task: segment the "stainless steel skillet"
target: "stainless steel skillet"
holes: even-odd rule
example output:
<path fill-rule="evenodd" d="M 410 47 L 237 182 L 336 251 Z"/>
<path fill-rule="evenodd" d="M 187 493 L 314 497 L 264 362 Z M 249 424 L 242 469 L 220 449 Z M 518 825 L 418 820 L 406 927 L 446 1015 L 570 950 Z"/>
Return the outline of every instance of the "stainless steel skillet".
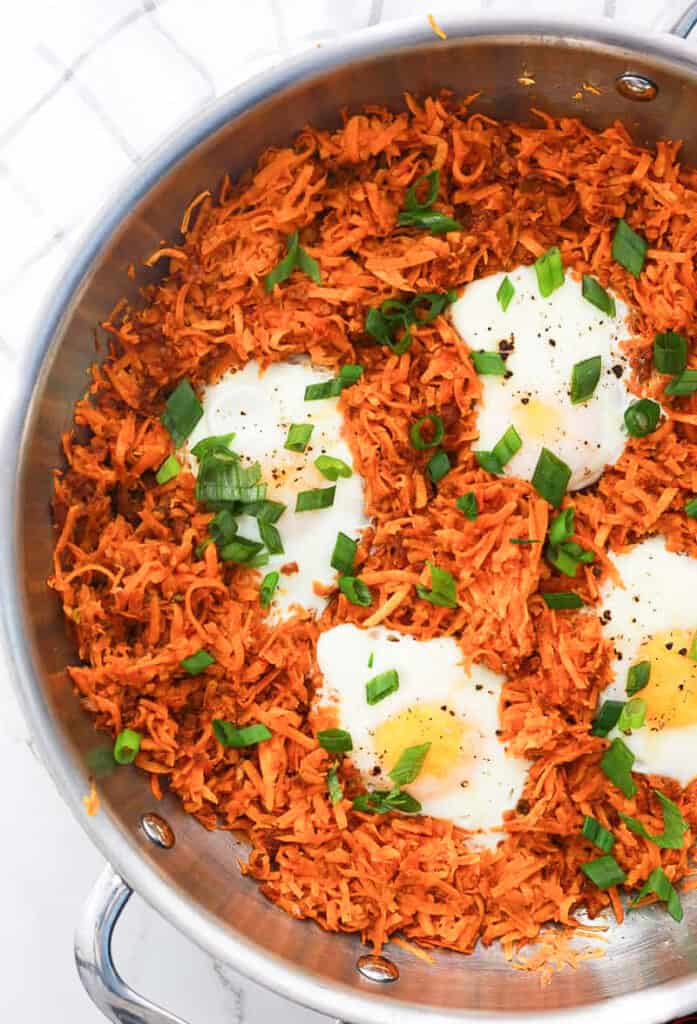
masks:
<path fill-rule="evenodd" d="M 119 980 L 109 952 L 111 929 L 133 888 L 187 935 L 222 961 L 294 1000 L 356 1024 L 463 1024 L 467 1022 L 578 1022 L 587 1020 L 657 1024 L 697 1007 L 697 899 L 686 898 L 686 919 L 681 927 L 652 909 L 637 912 L 614 937 L 607 956 L 561 973 L 544 989 L 535 976 L 510 970 L 498 950 L 480 950 L 469 959 L 442 953 L 433 967 L 400 952 L 390 956 L 397 979 L 386 985 L 355 969 L 361 950 L 355 937 L 328 934 L 285 915 L 263 900 L 254 884 L 240 876 L 234 861 L 243 852 L 227 834 L 207 834 L 169 798 L 157 809 L 137 772 L 125 769 L 101 781 L 102 812 L 87 818 L 80 798 L 87 792 L 96 735 L 73 695 L 63 667 L 73 658 L 57 603 L 45 586 L 53 540 L 48 510 L 58 437 L 70 422 L 73 404 L 84 387 L 84 370 L 93 357 L 92 329 L 124 291 L 126 263 L 142 261 L 162 237 L 174 237 L 179 214 L 191 197 L 226 171 L 239 174 L 265 146 L 286 142 L 306 121 L 329 126 L 342 106 L 356 107 L 371 100 L 398 106 L 405 89 L 420 95 L 446 85 L 462 92 L 483 91 L 478 108 L 495 116 L 525 120 L 531 105 L 583 117 L 599 128 L 619 117 L 639 141 L 651 144 L 661 137 L 685 139 L 684 160 L 697 166 L 697 56 L 679 39 L 632 30 L 612 22 L 485 16 L 441 19 L 448 41 L 437 40 L 424 20 L 400 22 L 356 34 L 305 55 L 249 83 L 206 110 L 165 145 L 99 216 L 36 325 L 34 342 L 22 366 L 23 389 L 4 442 L 1 489 L 0 590 L 6 643 L 13 656 L 16 687 L 43 757 L 65 799 L 111 865 L 92 894 L 78 931 L 76 958 L 87 989 L 105 1014 L 121 1024 L 175 1024 L 179 1019 L 142 1000 Z M 697 3 L 674 29 L 685 36 L 697 19 Z M 167 820 L 169 828 L 151 817 L 154 810 Z"/>

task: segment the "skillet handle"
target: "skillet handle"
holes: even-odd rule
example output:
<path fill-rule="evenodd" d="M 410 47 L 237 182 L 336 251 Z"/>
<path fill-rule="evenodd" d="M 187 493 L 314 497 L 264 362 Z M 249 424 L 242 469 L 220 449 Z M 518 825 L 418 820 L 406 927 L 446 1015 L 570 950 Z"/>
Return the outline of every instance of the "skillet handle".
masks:
<path fill-rule="evenodd" d="M 122 911 L 133 893 L 125 881 L 107 864 L 86 901 L 75 935 L 75 961 L 80 979 L 87 993 L 104 1016 L 115 1024 L 187 1024 L 182 1019 L 157 1006 L 135 992 L 124 982 L 113 963 L 111 945 L 113 932 Z"/>
<path fill-rule="evenodd" d="M 668 11 L 659 16 L 658 20 L 654 23 L 653 28 L 657 31 L 667 32 L 686 40 L 697 24 L 697 0 L 692 0 L 682 12 L 676 13 L 675 8 L 672 4 L 668 6 Z"/>

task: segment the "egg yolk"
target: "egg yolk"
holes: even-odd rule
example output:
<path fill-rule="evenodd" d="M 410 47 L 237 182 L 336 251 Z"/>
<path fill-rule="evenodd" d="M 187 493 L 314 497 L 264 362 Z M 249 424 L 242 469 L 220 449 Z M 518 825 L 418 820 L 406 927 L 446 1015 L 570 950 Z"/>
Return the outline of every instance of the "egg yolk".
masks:
<path fill-rule="evenodd" d="M 415 794 L 445 788 L 444 784 L 458 767 L 462 776 L 462 764 L 472 758 L 472 746 L 466 724 L 446 708 L 434 705 L 419 704 L 405 710 L 381 723 L 373 732 L 374 748 L 383 772 L 388 773 L 406 748 L 430 742 L 431 746 L 418 778 L 411 788 Z"/>
<path fill-rule="evenodd" d="M 646 687 L 635 696 L 645 699 L 647 708 L 646 724 L 653 729 L 685 726 L 697 724 L 697 662 L 687 657 L 694 635 L 689 631 L 673 630 L 656 634 L 643 643 L 639 649 L 636 661 L 648 661 L 651 666 L 649 680 Z"/>
<path fill-rule="evenodd" d="M 515 414 L 516 426 L 523 435 L 541 438 L 547 437 L 555 432 L 561 426 L 560 413 L 556 408 L 531 397 L 526 404 L 521 403 L 517 408 Z"/>

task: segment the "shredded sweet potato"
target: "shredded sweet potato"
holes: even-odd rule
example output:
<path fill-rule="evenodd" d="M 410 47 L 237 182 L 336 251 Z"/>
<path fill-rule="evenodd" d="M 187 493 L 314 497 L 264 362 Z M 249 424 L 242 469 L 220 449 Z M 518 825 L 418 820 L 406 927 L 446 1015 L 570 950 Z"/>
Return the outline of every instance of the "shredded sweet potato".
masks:
<path fill-rule="evenodd" d="M 243 869 L 280 908 L 334 931 L 358 932 L 377 949 L 399 932 L 407 942 L 462 951 L 500 940 L 510 955 L 554 924 L 573 932 L 578 910 L 623 912 L 616 890 L 599 891 L 578 869 L 594 853 L 580 831 L 587 813 L 618 836 L 613 853 L 634 889 L 660 864 L 673 883 L 687 875 L 691 831 L 682 850 L 663 850 L 624 827 L 619 811 L 661 824 L 652 785 L 677 801 L 692 830 L 697 829 L 697 788 L 637 774 L 638 793 L 627 800 L 598 768 L 607 741 L 590 735 L 589 724 L 609 673 L 609 650 L 595 612 L 553 613 L 538 594 L 561 584 L 536 545 L 513 545 L 510 537 L 544 538 L 550 509 L 527 482 L 487 475 L 471 456 L 480 386 L 465 344 L 445 316 L 415 328 L 411 350 L 397 357 L 364 334 L 365 310 L 392 296 L 456 288 L 482 275 L 527 263 L 554 244 L 573 273 L 590 273 L 629 303 L 634 390 L 661 398 L 669 415 L 654 435 L 627 443 L 625 453 L 592 489 L 575 496 L 577 539 L 598 555 L 576 587 L 592 607 L 608 565 L 604 553 L 660 531 L 671 548 L 697 555 L 697 521 L 682 514 L 686 498 L 697 491 L 697 396 L 668 400 L 650 359 L 653 332 L 674 329 L 694 340 L 697 293 L 697 172 L 679 165 L 679 142 L 661 142 L 653 153 L 636 146 L 620 123 L 595 132 L 579 120 L 535 113 L 531 126 L 501 122 L 469 110 L 473 102 L 444 93 L 394 113 L 376 106 L 348 116 L 337 131 L 303 130 L 289 148 L 266 150 L 242 180 L 196 196 L 184 214 L 181 240 L 160 247 L 146 262 L 170 267 L 159 284 L 146 287 L 140 309 L 119 305 L 103 326 L 110 339 L 107 359 L 93 368 L 89 395 L 75 404 L 75 429 L 63 438 L 66 467 L 55 472 L 56 543 L 51 584 L 60 597 L 80 660 L 68 669 L 86 710 L 101 730 L 135 729 L 144 736 L 136 764 L 150 774 L 156 795 L 167 785 L 206 828 L 241 829 L 252 847 Z M 173 448 L 159 418 L 166 398 L 185 375 L 199 388 L 253 358 L 265 365 L 303 352 L 321 367 L 361 361 L 365 375 L 340 398 L 371 524 L 359 546 L 357 568 L 375 595 L 371 608 L 356 607 L 334 591 L 319 622 L 306 614 L 272 627 L 259 603 L 257 572 L 221 562 L 214 544 L 196 557 L 211 517 L 197 505 L 189 471 L 158 487 L 153 474 Z M 341 622 L 378 623 L 419 638 L 453 635 L 467 660 L 481 660 L 507 676 L 501 707 L 502 741 L 533 762 L 523 797 L 507 818 L 498 849 L 480 851 L 448 820 L 353 812 L 351 798 L 362 786 L 348 758 L 339 769 L 346 798 L 333 806 L 327 795 L 328 754 L 317 745 L 308 717 L 319 678 L 314 653 L 319 631 Z M 459 220 L 463 229 L 439 236 L 395 225 L 408 186 L 434 167 L 441 171 L 437 208 Z M 408 444 L 408 425 L 429 410 L 442 416 L 453 468 L 435 492 L 425 473 L 426 456 Z M 286 236 L 295 230 L 321 269 L 321 285 L 299 272 L 266 295 L 262 279 L 285 253 Z M 646 267 L 637 280 L 611 258 L 611 234 L 622 216 L 650 241 Z M 459 606 L 453 610 L 414 600 L 414 584 L 428 583 L 427 558 L 457 578 Z M 273 739 L 242 750 L 221 747 L 212 730 L 213 718 L 267 724 Z M 217 659 L 200 677 L 183 674 L 179 662 L 204 645 Z M 454 508 L 455 496 L 474 490 L 481 514 L 471 523 Z M 549 954 L 520 967 L 574 959 L 552 942 Z"/>

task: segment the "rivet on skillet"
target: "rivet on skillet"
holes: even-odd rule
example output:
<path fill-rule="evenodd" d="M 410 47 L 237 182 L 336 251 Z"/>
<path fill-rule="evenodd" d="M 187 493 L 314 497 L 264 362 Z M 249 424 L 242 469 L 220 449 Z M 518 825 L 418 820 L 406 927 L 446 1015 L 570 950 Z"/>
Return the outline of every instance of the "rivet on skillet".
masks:
<path fill-rule="evenodd" d="M 171 849 L 175 843 L 175 835 L 170 825 L 159 815 L 152 812 L 144 814 L 141 819 L 141 826 L 148 839 L 156 845 L 164 849 Z"/>
<path fill-rule="evenodd" d="M 658 86 L 651 80 L 645 76 L 629 72 L 625 72 L 617 77 L 615 84 L 618 92 L 625 98 L 633 101 L 642 102 L 650 101 L 655 99 L 658 93 Z"/>
<path fill-rule="evenodd" d="M 373 982 L 382 983 L 386 983 L 393 982 L 399 979 L 399 970 L 397 966 L 386 957 L 374 955 L 363 955 L 358 958 L 356 965 L 359 972 L 364 978 Z"/>

